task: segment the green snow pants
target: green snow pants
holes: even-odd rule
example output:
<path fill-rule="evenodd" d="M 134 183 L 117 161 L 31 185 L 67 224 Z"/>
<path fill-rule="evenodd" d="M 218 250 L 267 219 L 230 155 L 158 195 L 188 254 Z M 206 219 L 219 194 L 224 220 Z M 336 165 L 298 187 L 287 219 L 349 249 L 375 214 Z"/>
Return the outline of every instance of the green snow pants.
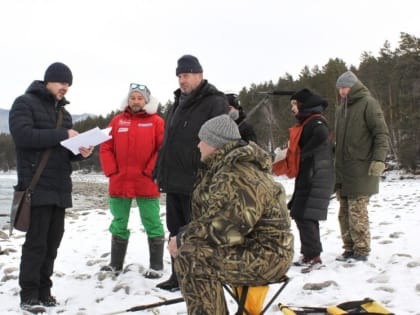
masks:
<path fill-rule="evenodd" d="M 141 221 L 149 238 L 164 237 L 164 230 L 160 215 L 159 198 L 152 198 L 136 197 L 136 202 L 138 206 Z M 109 231 L 113 234 L 125 240 L 129 240 L 130 232 L 128 229 L 128 224 L 132 202 L 132 198 L 109 197 L 109 204 L 113 219 L 109 228 Z"/>

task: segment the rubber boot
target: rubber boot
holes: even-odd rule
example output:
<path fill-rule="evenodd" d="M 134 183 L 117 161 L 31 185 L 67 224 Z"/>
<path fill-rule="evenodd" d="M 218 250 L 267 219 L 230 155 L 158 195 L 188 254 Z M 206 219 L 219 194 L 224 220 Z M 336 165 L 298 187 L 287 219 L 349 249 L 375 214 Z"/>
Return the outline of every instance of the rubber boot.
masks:
<path fill-rule="evenodd" d="M 171 261 L 172 273 L 169 279 L 156 285 L 156 287 L 173 292 L 179 290 L 179 288 L 180 290 L 178 281 L 174 268 L 174 260 L 171 256 Z"/>
<path fill-rule="evenodd" d="M 148 238 L 149 250 L 149 260 L 150 266 L 148 270 L 146 271 L 144 275 L 146 278 L 153 279 L 161 278 L 163 274 L 163 263 L 164 241 L 164 237 L 157 237 L 155 238 Z"/>
<path fill-rule="evenodd" d="M 111 260 L 109 265 L 101 268 L 101 271 L 111 271 L 118 275 L 122 270 L 125 257 L 127 249 L 128 241 L 121 238 L 115 235 L 112 235 L 111 246 Z"/>

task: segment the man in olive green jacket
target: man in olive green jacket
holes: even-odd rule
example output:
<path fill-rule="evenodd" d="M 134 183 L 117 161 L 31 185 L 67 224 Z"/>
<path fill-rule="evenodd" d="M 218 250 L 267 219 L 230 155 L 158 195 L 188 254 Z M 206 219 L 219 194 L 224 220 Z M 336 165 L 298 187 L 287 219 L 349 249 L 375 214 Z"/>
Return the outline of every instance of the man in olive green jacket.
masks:
<path fill-rule="evenodd" d="M 339 219 L 344 252 L 337 260 L 345 261 L 350 259 L 362 261 L 366 261 L 370 251 L 370 234 L 367 208 L 370 196 L 379 192 L 379 178 L 385 168 L 385 160 L 389 147 L 388 140 L 389 134 L 381 107 L 377 101 L 372 97 L 369 91 L 351 71 L 347 71 L 338 78 L 336 85 L 341 97 L 341 104 L 336 111 L 336 128 L 335 132 L 336 140 L 335 161 L 336 177 L 336 193 L 340 202 Z"/>
<path fill-rule="evenodd" d="M 168 246 L 171 254 L 175 259 L 175 267 L 183 296 L 186 302 L 189 315 L 201 315 L 228 314 L 222 284 L 229 284 L 235 286 L 261 286 L 269 282 L 281 280 L 291 264 L 293 256 L 293 236 L 290 229 L 290 219 L 285 200 L 285 191 L 282 185 L 274 181 L 271 172 L 272 163 L 270 155 L 252 142 L 243 142 L 236 123 L 227 115 L 220 115 L 205 122 L 199 132 L 201 158 L 203 165 L 196 180 L 192 200 L 192 221 L 181 230 L 177 236 L 171 238 Z"/>

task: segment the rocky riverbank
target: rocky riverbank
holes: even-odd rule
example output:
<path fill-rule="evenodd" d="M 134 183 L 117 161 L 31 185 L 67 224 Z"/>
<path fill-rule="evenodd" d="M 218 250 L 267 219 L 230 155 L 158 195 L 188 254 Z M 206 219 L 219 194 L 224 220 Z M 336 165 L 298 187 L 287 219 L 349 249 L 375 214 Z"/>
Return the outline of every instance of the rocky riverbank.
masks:
<path fill-rule="evenodd" d="M 108 182 L 102 182 L 80 181 L 76 179 L 73 179 L 73 208 L 68 209 L 75 211 L 97 209 L 108 209 Z M 160 202 L 163 206 L 165 203 L 165 194 L 161 194 Z M 133 207 L 135 207 L 135 203 L 133 203 Z"/>
<path fill-rule="evenodd" d="M 96 209 L 108 209 L 108 183 L 98 182 L 87 182 L 77 181 L 73 180 L 73 208 L 69 209 L 74 211 Z"/>

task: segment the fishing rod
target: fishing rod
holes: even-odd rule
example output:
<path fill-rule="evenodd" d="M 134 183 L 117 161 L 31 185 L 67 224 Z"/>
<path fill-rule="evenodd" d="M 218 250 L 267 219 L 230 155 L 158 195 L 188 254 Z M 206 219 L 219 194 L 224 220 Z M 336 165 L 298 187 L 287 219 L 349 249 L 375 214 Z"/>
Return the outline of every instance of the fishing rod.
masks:
<path fill-rule="evenodd" d="M 140 305 L 132 307 L 128 309 L 123 310 L 104 314 L 102 315 L 113 315 L 122 314 L 128 312 L 135 312 L 139 311 L 153 308 L 168 305 L 184 302 L 184 298 L 182 297 L 178 297 L 180 298 L 176 298 L 163 301 L 150 304 Z"/>
<path fill-rule="evenodd" d="M 256 111 L 264 105 L 269 103 L 269 100 L 270 96 L 289 96 L 293 95 L 296 91 L 286 90 L 274 90 L 270 91 L 261 91 L 256 93 L 265 95 L 263 99 L 254 106 L 251 110 L 246 113 L 246 117 L 239 123 L 238 128 L 243 123 L 248 120 L 249 117 L 253 115 Z"/>

